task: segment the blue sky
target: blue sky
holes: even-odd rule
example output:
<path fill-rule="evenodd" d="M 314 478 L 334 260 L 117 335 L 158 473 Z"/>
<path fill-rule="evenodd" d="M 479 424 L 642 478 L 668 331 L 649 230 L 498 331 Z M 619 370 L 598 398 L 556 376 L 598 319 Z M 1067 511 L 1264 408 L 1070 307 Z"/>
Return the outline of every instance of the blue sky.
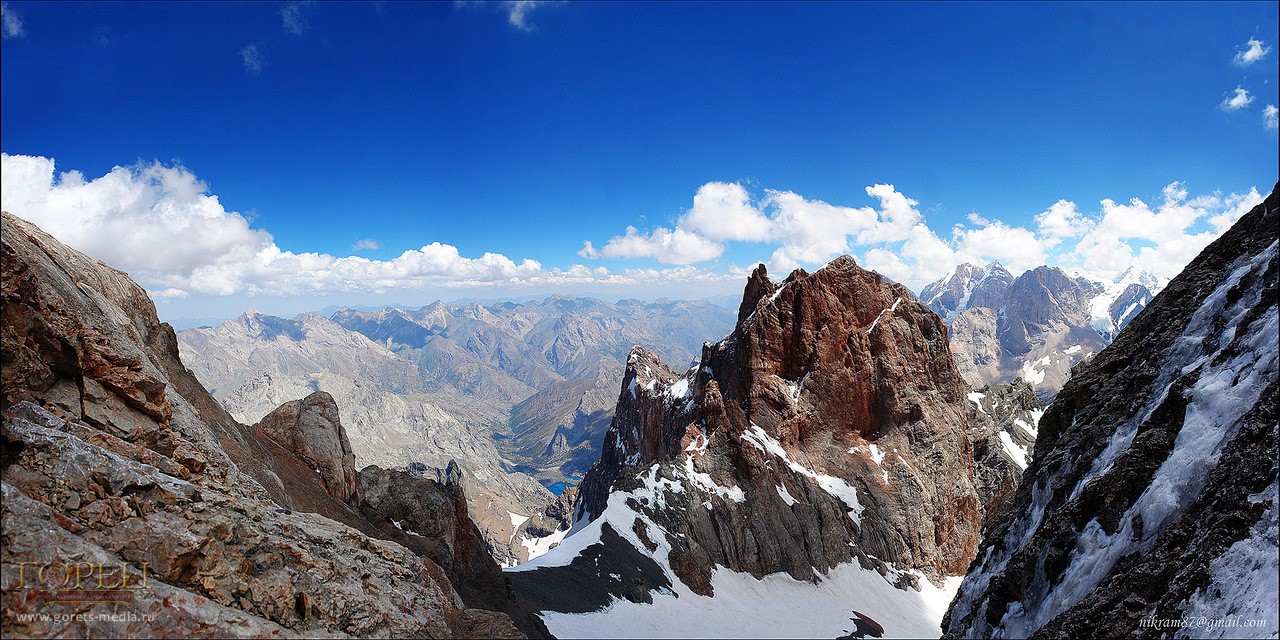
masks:
<path fill-rule="evenodd" d="M 36 3 L 4 2 L 2 105 L 5 207 L 134 275 L 156 294 L 163 315 L 228 315 L 247 305 L 290 312 L 335 303 L 574 292 L 641 296 L 716 294 L 740 289 L 742 269 L 762 260 L 777 270 L 817 266 L 843 251 L 914 287 L 965 259 L 996 259 L 1022 267 L 1045 261 L 1106 276 L 1128 267 L 1116 244 L 1127 247 L 1129 262 L 1166 277 L 1277 180 L 1277 3 L 975 4 L 848 3 Z M 142 257 L 130 240 L 112 233 L 192 249 Z M 124 193 L 142 198 L 131 207 L 98 201 Z M 1145 215 L 1157 232 L 1124 231 Z M 85 185 L 56 178 L 63 171 L 78 171 Z M 204 221 L 173 222 L 176 210 Z"/>

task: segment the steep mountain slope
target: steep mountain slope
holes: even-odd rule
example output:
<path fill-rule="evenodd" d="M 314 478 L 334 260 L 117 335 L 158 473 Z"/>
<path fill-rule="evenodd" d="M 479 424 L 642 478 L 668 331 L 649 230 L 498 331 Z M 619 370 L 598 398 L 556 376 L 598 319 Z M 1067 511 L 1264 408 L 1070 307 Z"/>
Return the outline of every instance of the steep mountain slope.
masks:
<path fill-rule="evenodd" d="M 1277 336 L 1280 326 L 1277 298 L 1280 198 L 1275 191 L 1192 261 L 1104 351 L 1079 368 L 1041 419 L 1036 455 L 1010 507 L 986 524 L 986 545 L 971 568 L 945 622 L 947 637 L 1079 637 L 1162 636 L 1170 633 L 1168 621 L 1206 620 L 1206 626 L 1175 630 L 1179 634 L 1217 637 L 1274 636 L 1278 627 L 1276 597 L 1278 564 L 1277 533 Z"/>
<path fill-rule="evenodd" d="M 970 425 L 966 387 L 949 355 L 943 321 L 901 287 L 859 267 L 847 255 L 810 274 L 799 269 L 777 286 L 760 265 L 747 284 L 736 329 L 720 343 L 704 345 L 701 361 L 682 375 L 671 371 L 651 352 L 638 346 L 631 352 L 602 457 L 581 483 L 574 530 L 551 552 L 509 572 L 521 594 L 548 613 L 546 618 L 554 632 L 608 634 L 611 624 L 642 622 L 645 634 L 761 634 L 840 635 L 871 620 L 892 635 L 938 634 L 940 604 L 976 549 L 984 501 L 975 483 L 974 441 L 988 442 L 995 424 Z M 761 614 L 793 606 L 800 596 L 821 604 L 822 612 L 763 622 Z M 665 619 L 674 611 L 699 616 L 697 621 Z M 601 611 L 611 597 L 628 600 Z"/>
<path fill-rule="evenodd" d="M 958 265 L 950 275 L 926 286 L 920 293 L 920 300 L 941 316 L 949 325 L 960 313 L 973 308 L 998 309 L 1004 301 L 1005 293 L 1014 280 L 1012 274 L 996 261 L 984 266 L 967 263 Z"/>
<path fill-rule="evenodd" d="M 963 377 L 975 385 L 998 384 L 1021 378 L 1034 385 L 1042 399 L 1051 399 L 1067 380 L 1073 366 L 1106 346 L 1118 330 L 1139 313 L 1152 296 L 1145 283 L 1155 284 L 1142 274 L 1123 273 L 1115 282 L 1105 284 L 1080 276 L 1071 276 L 1059 268 L 1043 266 L 1027 271 L 1015 279 L 996 262 L 983 267 L 970 264 L 960 265 L 951 275 L 925 287 L 920 299 L 945 318 L 950 328 L 950 344 Z"/>
<path fill-rule="evenodd" d="M 519 560 L 520 546 L 512 513 L 525 517 L 542 511 L 553 498 L 536 481 L 505 464 L 486 427 L 504 420 L 503 407 L 490 405 L 483 399 L 465 396 L 384 347 L 315 313 L 291 320 L 248 312 L 217 327 L 184 331 L 177 335 L 184 360 L 239 421 L 255 422 L 280 403 L 320 389 L 335 397 L 355 455 L 363 462 L 393 469 L 415 463 L 442 469 L 454 460 L 465 470 L 471 512 L 500 561 L 509 564 Z"/>
<path fill-rule="evenodd" d="M 68 248 L 26 222 L 4 212 L 2 234 L 3 323 L 0 327 L 3 515 L 0 627 L 6 636 L 375 636 L 493 636 L 544 635 L 545 627 L 516 603 L 505 580 L 493 578 L 496 565 L 483 549 L 460 539 L 446 540 L 436 558 L 449 563 L 447 572 L 413 537 L 391 525 L 385 513 L 365 503 L 332 398 L 323 393 L 310 396 L 251 429 L 224 412 L 180 362 L 173 329 L 159 322 L 147 294 L 124 274 Z M 39 593 L 66 584 L 40 582 L 47 573 L 32 567 L 108 565 L 113 573 L 104 595 L 67 602 L 44 602 Z M 455 590 L 450 580 L 483 581 L 494 595 L 484 603 L 505 613 L 468 607 L 482 599 Z M 450 527 L 474 530 L 474 524 L 455 508 L 448 520 Z M 130 577 L 123 591 L 108 588 L 122 572 Z M 125 605 L 101 600 L 113 595 L 124 597 Z M 456 491 L 446 499 L 462 504 Z"/>

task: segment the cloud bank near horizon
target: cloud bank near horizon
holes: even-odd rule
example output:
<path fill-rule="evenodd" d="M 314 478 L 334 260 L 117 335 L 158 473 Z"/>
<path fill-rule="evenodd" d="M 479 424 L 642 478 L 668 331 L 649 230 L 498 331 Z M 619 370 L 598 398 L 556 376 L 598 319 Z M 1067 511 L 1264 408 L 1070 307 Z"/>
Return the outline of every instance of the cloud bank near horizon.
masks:
<path fill-rule="evenodd" d="M 200 296 L 266 295 L 281 296 L 403 291 L 431 288 L 524 290 L 549 293 L 571 287 L 611 289 L 701 284 L 727 289 L 747 276 L 748 269 L 733 264 L 714 269 L 698 265 L 721 258 L 731 244 L 753 246 L 776 275 L 798 267 L 814 268 L 839 255 L 850 252 L 864 265 L 917 290 L 965 262 L 999 261 L 1016 274 L 1045 263 L 1107 279 L 1133 267 L 1166 281 L 1262 198 L 1255 187 L 1243 193 L 1190 195 L 1183 183 L 1168 184 L 1155 206 L 1134 197 L 1123 203 L 1104 198 L 1097 212 L 1086 212 L 1067 199 L 1058 200 L 1034 217 L 1033 229 L 975 215 L 940 235 L 931 228 L 916 201 L 889 184 L 873 184 L 864 190 L 875 205 L 845 206 L 808 198 L 791 191 L 769 189 L 754 195 L 740 183 L 708 182 L 695 192 L 692 205 L 671 226 L 642 231 L 631 226 L 598 248 L 586 241 L 578 255 L 588 259 L 651 259 L 667 266 L 614 270 L 602 265 L 549 268 L 536 258 L 513 259 L 496 252 L 464 257 L 454 245 L 435 241 L 386 260 L 282 249 L 267 230 L 255 227 L 244 214 L 227 210 L 202 181 L 186 168 L 155 163 L 116 168 L 93 180 L 74 170 L 58 173 L 52 158 L 3 154 L 0 205 L 72 246 L 129 273 L 161 301 Z M 354 253 L 378 243 L 364 238 L 351 247 Z"/>
<path fill-rule="evenodd" d="M 114 168 L 105 175 L 91 180 L 75 170 L 56 175 L 53 158 L 3 154 L 0 202 L 4 209 L 32 222 L 67 244 L 127 272 L 159 299 L 185 298 L 191 295 L 227 296 L 241 294 L 282 296 L 437 287 L 478 289 L 497 285 L 552 288 L 571 285 L 627 285 L 660 284 L 665 281 L 714 282 L 744 277 L 744 271 L 716 273 L 689 266 L 611 271 L 602 265 L 592 268 L 579 264 L 549 270 L 534 258 L 517 261 L 496 252 L 465 258 L 455 246 L 434 241 L 389 260 L 285 250 L 278 246 L 268 231 L 254 227 L 243 214 L 227 210 L 187 168 L 156 163 Z M 370 248 L 369 240 L 357 242 L 356 249 Z"/>
<path fill-rule="evenodd" d="M 916 201 L 898 192 L 891 183 L 866 186 L 867 195 L 879 201 L 879 208 L 838 206 L 787 191 L 769 190 L 755 198 L 739 183 L 709 182 L 698 189 L 691 208 L 676 219 L 673 228 L 659 227 L 645 233 L 631 226 L 598 249 L 588 240 L 578 254 L 588 258 L 651 258 L 662 263 L 690 265 L 721 257 L 730 243 L 751 243 L 774 248 L 767 266 L 779 272 L 823 263 L 843 253 L 861 254 L 861 263 L 918 291 L 921 287 L 950 273 L 959 263 L 999 261 L 1016 275 L 1047 263 L 1107 281 L 1130 269 L 1148 272 L 1162 282 L 1172 279 L 1197 253 L 1263 198 L 1254 187 L 1243 193 L 1191 195 L 1182 183 L 1176 181 L 1163 188 L 1161 200 L 1153 206 L 1135 197 L 1124 203 L 1104 198 L 1097 213 L 1083 213 L 1075 203 L 1062 198 L 1034 217 L 1034 229 L 969 214 L 969 224 L 955 224 L 944 237 L 929 227 Z"/>

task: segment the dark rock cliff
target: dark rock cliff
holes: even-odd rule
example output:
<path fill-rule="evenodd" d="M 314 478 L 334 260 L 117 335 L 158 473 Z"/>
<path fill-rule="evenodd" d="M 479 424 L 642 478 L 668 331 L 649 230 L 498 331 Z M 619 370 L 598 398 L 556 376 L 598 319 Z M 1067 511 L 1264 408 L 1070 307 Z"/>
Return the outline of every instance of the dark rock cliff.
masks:
<path fill-rule="evenodd" d="M 1191 262 L 1102 352 L 1080 366 L 1041 419 L 1035 456 L 1009 507 L 986 523 L 985 542 L 943 624 L 947 637 L 1156 637 L 1171 633 L 1168 627 L 1144 626 L 1143 620 L 1263 620 L 1264 628 L 1227 627 L 1191 629 L 1190 633 L 1232 637 L 1276 633 L 1275 582 L 1277 567 L 1277 334 L 1280 328 L 1277 300 L 1279 202 L 1275 191 Z"/>

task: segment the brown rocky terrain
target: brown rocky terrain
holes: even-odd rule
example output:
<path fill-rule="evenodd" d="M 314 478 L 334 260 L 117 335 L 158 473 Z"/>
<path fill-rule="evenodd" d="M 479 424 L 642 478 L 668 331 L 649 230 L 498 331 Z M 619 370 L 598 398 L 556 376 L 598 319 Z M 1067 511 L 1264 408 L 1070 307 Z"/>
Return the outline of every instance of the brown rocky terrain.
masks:
<path fill-rule="evenodd" d="M 435 487 L 453 507 L 421 520 L 420 530 L 456 532 L 429 551 L 419 535 L 398 529 L 386 513 L 362 500 L 363 486 L 331 399 L 321 393 L 293 403 L 253 429 L 232 419 L 181 363 L 173 330 L 158 321 L 146 293 L 123 274 L 62 245 L 33 226 L 7 213 L 3 215 L 3 325 L 0 339 L 3 391 L 3 562 L 1 627 L 6 637 L 273 636 L 330 636 L 511 637 L 546 634 L 545 627 L 510 598 L 510 588 L 473 534 L 463 501 L 457 489 Z M 129 602 L 48 602 L 44 591 L 66 584 L 33 584 L 27 569 L 56 563 L 118 567 L 134 578 L 122 594 Z M 416 499 L 426 500 L 432 486 L 417 487 Z"/>
<path fill-rule="evenodd" d="M 1277 361 L 1280 200 L 1280 187 L 1202 252 L 1125 327 L 1110 346 L 1079 367 L 1040 420 L 1036 454 L 1010 505 L 985 524 L 984 543 L 944 621 L 946 637 L 1072 638 L 1077 637 L 1166 637 L 1176 632 L 1209 637 L 1273 637 L 1280 626 L 1275 597 L 1279 552 L 1277 545 Z M 1147 624 L 1150 620 L 1200 623 L 1187 629 Z"/>

